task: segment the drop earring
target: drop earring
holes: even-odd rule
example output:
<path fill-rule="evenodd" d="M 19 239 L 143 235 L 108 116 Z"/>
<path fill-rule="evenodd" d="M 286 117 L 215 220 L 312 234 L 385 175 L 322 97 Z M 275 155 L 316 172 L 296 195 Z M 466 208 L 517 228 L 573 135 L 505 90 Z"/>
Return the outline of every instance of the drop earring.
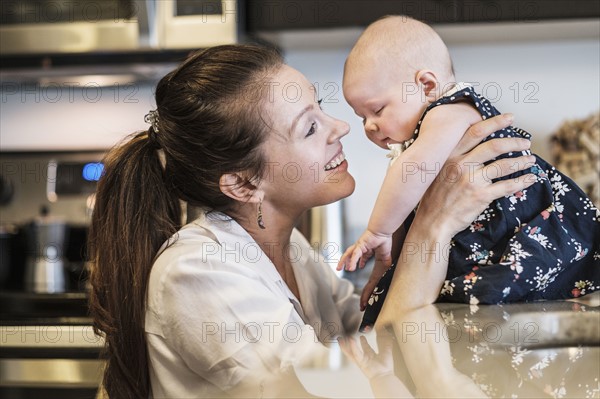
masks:
<path fill-rule="evenodd" d="M 265 229 L 265 226 L 263 221 L 262 208 L 262 199 L 261 199 L 258 206 L 257 221 L 258 226 L 262 229 Z"/>

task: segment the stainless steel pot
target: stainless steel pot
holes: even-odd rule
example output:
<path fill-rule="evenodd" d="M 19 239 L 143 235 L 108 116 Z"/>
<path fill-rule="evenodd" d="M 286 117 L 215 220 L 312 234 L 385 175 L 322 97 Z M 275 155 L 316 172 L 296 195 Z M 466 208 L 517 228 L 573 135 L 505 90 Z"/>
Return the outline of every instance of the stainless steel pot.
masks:
<path fill-rule="evenodd" d="M 57 220 L 45 217 L 41 217 L 32 222 L 28 227 L 28 247 L 26 264 L 25 283 L 25 290 L 40 293 L 56 293 L 65 291 L 65 281 L 64 252 L 67 230 L 67 226 L 65 222 L 61 220 Z"/>

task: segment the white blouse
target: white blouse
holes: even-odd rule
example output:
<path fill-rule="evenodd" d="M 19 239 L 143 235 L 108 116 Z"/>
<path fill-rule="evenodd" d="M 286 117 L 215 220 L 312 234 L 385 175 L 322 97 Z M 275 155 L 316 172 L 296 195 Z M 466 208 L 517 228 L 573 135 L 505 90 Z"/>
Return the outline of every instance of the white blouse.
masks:
<path fill-rule="evenodd" d="M 241 391 L 255 398 L 263 394 L 264 385 L 268 379 L 298 362 L 342 334 L 356 332 L 360 321 L 359 300 L 350 281 L 338 278 L 297 229 L 293 231 L 289 251 L 302 302 L 302 306 L 286 285 L 270 260 L 246 231 L 236 222 L 219 213 L 211 213 L 185 226 L 178 232 L 175 243 L 163 250 L 154 262 L 149 281 L 145 328 L 148 347 L 151 385 L 154 398 L 189 398 L 221 396 Z"/>

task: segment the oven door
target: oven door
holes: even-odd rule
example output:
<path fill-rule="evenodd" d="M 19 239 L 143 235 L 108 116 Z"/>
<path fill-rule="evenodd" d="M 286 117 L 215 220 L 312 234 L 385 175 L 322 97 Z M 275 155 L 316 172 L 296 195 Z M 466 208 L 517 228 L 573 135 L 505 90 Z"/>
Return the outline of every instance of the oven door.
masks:
<path fill-rule="evenodd" d="M 1 344 L 0 359 L 0 397 L 7 399 L 55 399 L 92 399 L 96 398 L 103 373 L 105 361 L 101 354 L 105 343 L 104 337 L 95 335 L 88 313 L 88 297 L 86 292 L 76 292 L 57 294 L 38 294 L 3 290 L 0 294 L 0 340 Z"/>

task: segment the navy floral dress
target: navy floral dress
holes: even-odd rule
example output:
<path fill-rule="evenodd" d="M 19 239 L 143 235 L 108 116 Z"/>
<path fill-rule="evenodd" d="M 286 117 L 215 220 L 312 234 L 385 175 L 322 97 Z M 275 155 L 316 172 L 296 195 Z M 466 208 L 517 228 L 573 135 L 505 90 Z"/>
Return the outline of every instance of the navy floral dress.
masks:
<path fill-rule="evenodd" d="M 581 296 L 600 289 L 600 212 L 582 190 L 570 179 L 541 158 L 536 155 L 536 164 L 527 171 L 515 173 L 502 179 L 510 179 L 532 171 L 538 181 L 526 189 L 494 201 L 475 219 L 469 227 L 456 235 L 452 240 L 447 275 L 438 298 L 438 302 L 481 303 L 488 304 L 571 298 Z M 437 106 L 459 102 L 468 102 L 476 108 L 484 119 L 500 114 L 487 99 L 476 93 L 471 86 L 460 84 L 459 89 L 431 104 L 424 113 L 409 144 L 417 138 L 421 123 L 428 111 Z M 379 313 L 395 268 L 393 266 L 383 277 L 371 297 L 365 313 L 362 328 L 372 324 Z M 530 139 L 530 134 L 519 128 L 510 126 L 492 134 L 484 140 L 506 137 L 520 137 Z M 523 156 L 523 152 L 505 154 L 499 158 Z"/>

